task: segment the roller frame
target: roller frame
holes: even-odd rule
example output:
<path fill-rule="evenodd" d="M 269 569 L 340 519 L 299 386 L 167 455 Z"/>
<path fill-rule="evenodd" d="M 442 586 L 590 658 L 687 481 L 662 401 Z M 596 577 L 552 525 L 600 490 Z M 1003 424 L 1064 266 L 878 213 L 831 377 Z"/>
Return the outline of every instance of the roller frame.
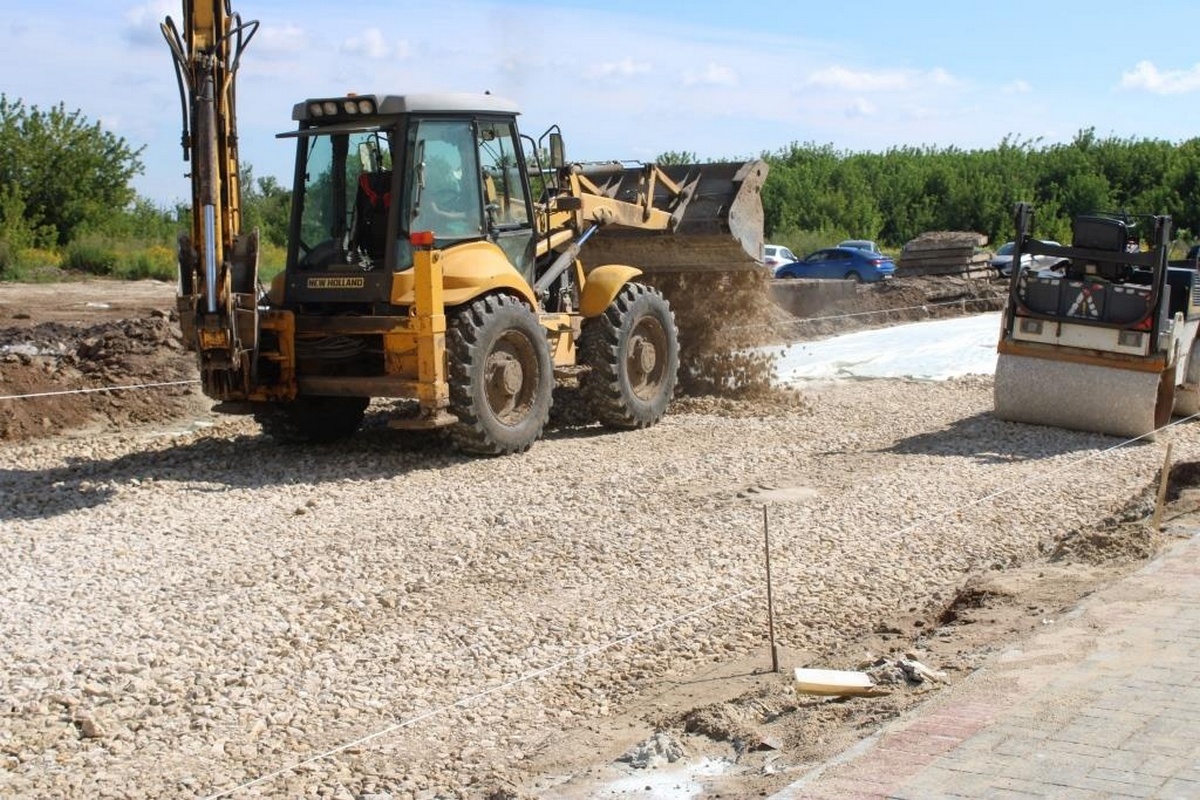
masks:
<path fill-rule="evenodd" d="M 1031 238 L 1033 211 L 1027 204 L 1017 204 L 1015 215 L 1018 234 L 1013 264 L 1021 264 L 1021 251 L 1069 259 L 1072 268 L 1101 261 L 1143 270 L 1140 283 L 1125 273 L 1107 281 L 1090 274 L 1074 278 L 1069 270 L 1060 280 L 1014 269 L 1000 342 L 994 385 L 994 413 L 1000 419 L 1134 438 L 1152 438 L 1157 430 L 1169 423 L 1173 412 L 1189 416 L 1200 412 L 1200 353 L 1194 345 L 1200 322 L 1200 277 L 1168 273 L 1166 250 L 1170 229 L 1170 217 L 1153 217 L 1154 247 L 1149 251 L 1125 253 L 1106 245 L 1060 247 Z M 1076 292 L 1089 287 L 1106 294 L 1104 299 L 1145 297 L 1147 310 L 1119 316 L 1083 313 L 1068 293 L 1055 302 L 1053 291 Z M 1049 304 L 1035 302 L 1031 286 L 1051 291 Z M 1172 289 L 1189 291 L 1171 302 Z"/>

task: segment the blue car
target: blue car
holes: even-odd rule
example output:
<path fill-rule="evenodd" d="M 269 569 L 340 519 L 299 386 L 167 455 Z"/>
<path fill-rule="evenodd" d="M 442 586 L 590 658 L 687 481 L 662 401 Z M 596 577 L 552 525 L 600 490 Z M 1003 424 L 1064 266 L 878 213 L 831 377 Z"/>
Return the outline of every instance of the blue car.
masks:
<path fill-rule="evenodd" d="M 845 247 L 834 247 L 815 251 L 801 260 L 779 266 L 774 277 L 784 279 L 805 278 L 853 280 L 859 282 L 874 282 L 892 278 L 896 268 L 892 259 L 880 253 Z"/>

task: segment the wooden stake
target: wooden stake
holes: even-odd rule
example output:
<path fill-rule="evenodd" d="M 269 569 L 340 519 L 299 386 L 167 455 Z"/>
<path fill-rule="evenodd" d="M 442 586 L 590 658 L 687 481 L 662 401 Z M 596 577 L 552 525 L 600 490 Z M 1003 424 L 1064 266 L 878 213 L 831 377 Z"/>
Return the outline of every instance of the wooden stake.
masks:
<path fill-rule="evenodd" d="M 771 569 L 770 556 L 770 546 L 768 520 L 768 507 L 763 505 L 764 543 L 766 572 L 767 604 L 769 641 L 771 652 L 772 672 L 776 673 L 780 672 L 779 665 L 778 652 L 775 640 Z"/>
<path fill-rule="evenodd" d="M 1152 531 L 1159 532 L 1168 484 L 1171 461 L 1172 443 L 1168 442 L 1166 448 L 1162 470 L 1161 472 L 1155 508 L 1152 521 Z"/>

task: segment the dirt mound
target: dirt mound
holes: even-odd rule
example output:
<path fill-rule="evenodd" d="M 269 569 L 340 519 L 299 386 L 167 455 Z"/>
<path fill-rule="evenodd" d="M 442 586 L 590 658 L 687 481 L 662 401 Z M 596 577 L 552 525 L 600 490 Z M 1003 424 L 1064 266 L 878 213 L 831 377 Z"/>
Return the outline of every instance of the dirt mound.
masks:
<path fill-rule="evenodd" d="M 143 318 L 118 320 L 83 327 L 53 321 L 0 330 L 0 384 L 4 398 L 0 400 L 0 440 L 24 439 L 104 423 L 116 426 L 177 418 L 201 403 L 193 360 L 185 353 L 177 327 L 164 313 Z M 142 389 L 146 384 L 169 384 Z"/>
<path fill-rule="evenodd" d="M 1007 285 L 1002 282 L 954 276 L 898 278 L 887 282 L 859 286 L 852 297 L 832 303 L 805 319 L 792 318 L 784 323 L 791 339 L 817 338 L 867 328 L 999 310 L 1003 308 L 1007 295 Z"/>
<path fill-rule="evenodd" d="M 1162 546 L 1162 535 L 1148 523 L 1154 507 L 1153 499 L 1147 494 L 1133 499 L 1122 513 L 1106 518 L 1096 525 L 1072 532 L 1055 544 L 1049 553 L 1051 560 L 1097 565 L 1112 562 L 1148 559 Z"/>

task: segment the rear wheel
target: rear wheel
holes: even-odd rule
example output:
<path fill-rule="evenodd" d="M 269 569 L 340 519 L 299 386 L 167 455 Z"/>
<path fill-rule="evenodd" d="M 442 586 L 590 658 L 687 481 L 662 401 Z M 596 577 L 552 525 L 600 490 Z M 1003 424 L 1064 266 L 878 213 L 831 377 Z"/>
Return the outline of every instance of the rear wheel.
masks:
<path fill-rule="evenodd" d="M 590 368 L 580 377 L 580 390 L 584 401 L 599 421 L 606 426 L 627 429 L 648 427 L 661 419 L 673 395 L 679 362 L 677 331 L 673 314 L 665 298 L 658 291 L 636 283 L 625 286 L 603 314 L 585 322 L 580 341 L 580 363 Z"/>
<path fill-rule="evenodd" d="M 272 404 L 255 412 L 254 417 L 261 427 L 264 433 L 281 442 L 331 442 L 350 437 L 360 426 L 370 399 L 363 397 L 317 396 L 301 396 L 290 402 Z"/>
<path fill-rule="evenodd" d="M 451 437 L 462 450 L 478 454 L 499 455 L 525 451 L 540 437 L 550 411 L 554 381 L 548 338 L 535 314 L 519 300 L 503 295 L 492 295 L 477 300 L 458 314 L 449 327 L 447 341 L 450 365 L 450 410 L 459 420 L 450 430 Z"/>
<path fill-rule="evenodd" d="M 844 277 L 844 279 L 853 281 L 857 283 L 861 283 L 862 279 L 861 275 L 855 271 L 849 271 Z"/>

